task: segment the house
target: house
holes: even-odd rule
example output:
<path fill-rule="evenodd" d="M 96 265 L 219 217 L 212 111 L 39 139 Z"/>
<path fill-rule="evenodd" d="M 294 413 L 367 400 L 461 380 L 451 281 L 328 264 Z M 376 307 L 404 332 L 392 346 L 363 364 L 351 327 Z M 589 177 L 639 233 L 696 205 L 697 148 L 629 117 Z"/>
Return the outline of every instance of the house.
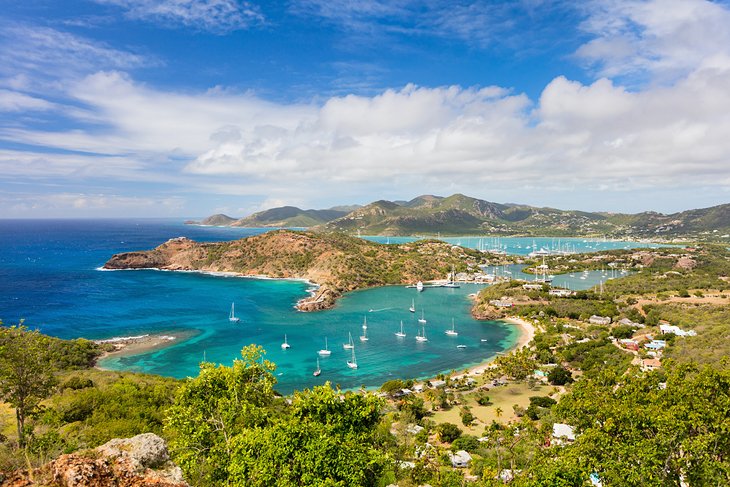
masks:
<path fill-rule="evenodd" d="M 635 340 L 629 339 L 621 339 L 620 341 L 619 339 L 619 344 L 624 348 L 628 350 L 637 351 L 639 350 L 639 345 Z"/>
<path fill-rule="evenodd" d="M 571 442 L 575 441 L 576 436 L 575 435 L 574 427 L 563 423 L 554 423 L 552 436 L 556 444 L 562 444 L 566 442 Z"/>
<path fill-rule="evenodd" d="M 657 351 L 662 349 L 666 347 L 666 341 L 664 340 L 651 340 L 651 341 L 645 344 L 644 347 L 650 350 Z"/>
<path fill-rule="evenodd" d="M 607 317 L 595 315 L 593 315 L 589 318 L 588 322 L 592 324 L 603 325 L 609 325 L 612 321 L 611 317 Z"/>
<path fill-rule="evenodd" d="M 419 425 L 415 424 L 410 423 L 412 424 L 408 424 L 405 430 L 406 432 L 410 434 L 415 435 L 419 433 L 425 428 Z"/>
<path fill-rule="evenodd" d="M 436 388 L 445 387 L 446 383 L 444 380 L 434 380 L 430 381 L 431 388 Z"/>
<path fill-rule="evenodd" d="M 412 388 L 414 392 L 419 393 L 423 392 L 424 388 L 424 385 L 422 384 L 415 384 Z"/>
<path fill-rule="evenodd" d="M 659 359 L 654 358 L 652 359 L 643 359 L 641 362 L 641 370 L 644 371 L 650 371 L 655 370 L 661 367 L 661 360 Z"/>
<path fill-rule="evenodd" d="M 453 467 L 458 468 L 464 468 L 468 467 L 472 459 L 471 455 L 467 452 L 463 450 L 460 450 L 455 453 L 448 453 Z"/>
<path fill-rule="evenodd" d="M 489 301 L 490 304 L 496 307 L 513 307 L 513 304 L 514 305 L 512 301 L 505 298 L 501 298 L 503 299 L 493 300 Z"/>
<path fill-rule="evenodd" d="M 661 334 L 666 334 L 671 333 L 681 337 L 690 336 L 696 336 L 696 332 L 693 330 L 686 331 L 674 325 L 670 325 L 669 323 L 665 322 L 660 322 L 659 326 Z"/>
<path fill-rule="evenodd" d="M 644 326 L 643 324 L 638 323 L 634 322 L 628 318 L 621 318 L 623 319 L 619 320 L 618 324 L 632 327 L 636 328 L 640 328 Z"/>
<path fill-rule="evenodd" d="M 550 289 L 549 291 L 549 295 L 553 296 L 562 297 L 567 297 L 575 295 L 575 292 L 568 289 L 562 289 L 558 288 L 556 289 Z"/>
<path fill-rule="evenodd" d="M 522 287 L 523 289 L 528 290 L 542 290 L 543 286 L 542 284 L 523 284 Z"/>

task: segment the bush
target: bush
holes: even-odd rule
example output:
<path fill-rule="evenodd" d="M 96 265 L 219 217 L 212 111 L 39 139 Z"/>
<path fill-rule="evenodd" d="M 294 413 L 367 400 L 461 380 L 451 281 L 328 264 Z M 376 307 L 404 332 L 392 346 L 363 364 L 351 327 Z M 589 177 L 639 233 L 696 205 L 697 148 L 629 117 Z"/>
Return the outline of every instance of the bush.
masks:
<path fill-rule="evenodd" d="M 66 380 L 61 386 L 61 390 L 65 389 L 78 390 L 86 388 L 93 387 L 94 383 L 91 379 L 87 377 L 74 376 Z"/>
<path fill-rule="evenodd" d="M 481 445 L 477 438 L 472 435 L 463 435 L 458 438 L 452 442 L 452 450 L 456 451 L 459 450 L 464 450 L 469 452 L 473 452 L 479 449 Z"/>
<path fill-rule="evenodd" d="M 551 370 L 547 377 L 549 382 L 553 385 L 564 385 L 568 383 L 572 383 L 574 379 L 573 378 L 571 372 L 567 369 L 561 366 L 557 366 Z"/>
<path fill-rule="evenodd" d="M 461 408 L 460 413 L 461 420 L 462 420 L 462 425 L 467 426 L 471 425 L 475 418 L 468 407 L 467 408 L 466 406 Z"/>
<path fill-rule="evenodd" d="M 450 443 L 452 442 L 461 436 L 462 432 L 457 425 L 450 423 L 441 423 L 436 427 L 436 431 L 438 435 L 440 441 Z"/>

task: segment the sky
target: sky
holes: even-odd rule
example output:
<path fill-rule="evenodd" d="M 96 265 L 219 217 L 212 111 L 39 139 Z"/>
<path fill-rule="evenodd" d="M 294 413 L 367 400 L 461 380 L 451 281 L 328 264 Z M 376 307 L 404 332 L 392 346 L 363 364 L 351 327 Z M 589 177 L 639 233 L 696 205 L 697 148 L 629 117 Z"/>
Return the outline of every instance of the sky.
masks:
<path fill-rule="evenodd" d="M 593 211 L 636 212 L 651 210 L 666 213 L 730 203 L 730 1 L 682 0 L 105 0 L 0 0 L 0 218 L 115 217 L 202 217 L 219 212 L 239 217 L 270 207 L 289 205 L 310 208 L 460 193 L 490 201 Z"/>

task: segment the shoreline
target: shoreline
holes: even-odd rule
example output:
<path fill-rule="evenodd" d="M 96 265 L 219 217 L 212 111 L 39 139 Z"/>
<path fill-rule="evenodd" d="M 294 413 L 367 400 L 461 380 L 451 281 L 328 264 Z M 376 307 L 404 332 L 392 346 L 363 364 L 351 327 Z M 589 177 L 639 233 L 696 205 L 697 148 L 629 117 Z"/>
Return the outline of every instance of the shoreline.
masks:
<path fill-rule="evenodd" d="M 493 321 L 498 321 L 517 326 L 519 335 L 515 343 L 511 346 L 493 356 L 478 364 L 467 368 L 465 373 L 461 373 L 451 376 L 455 379 L 467 376 L 481 375 L 490 368 L 495 359 L 499 356 L 528 346 L 533 339 L 536 333 L 536 329 L 534 325 L 527 320 L 514 316 L 500 318 Z"/>
<path fill-rule="evenodd" d="M 136 336 L 116 337 L 105 339 L 91 340 L 95 343 L 101 345 L 111 345 L 114 349 L 103 352 L 96 360 L 93 367 L 100 370 L 114 370 L 103 367 L 102 362 L 113 357 L 121 357 L 137 355 L 169 347 L 193 337 L 198 334 L 191 330 L 180 330 L 174 332 L 138 335 Z"/>

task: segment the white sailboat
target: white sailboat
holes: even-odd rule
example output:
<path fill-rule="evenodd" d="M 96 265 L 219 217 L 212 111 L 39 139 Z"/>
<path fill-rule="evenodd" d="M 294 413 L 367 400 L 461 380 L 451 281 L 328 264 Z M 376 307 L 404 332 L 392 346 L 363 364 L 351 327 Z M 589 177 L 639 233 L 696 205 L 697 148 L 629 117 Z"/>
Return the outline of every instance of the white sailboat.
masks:
<path fill-rule="evenodd" d="M 369 340 L 369 339 L 367 336 L 367 322 L 365 317 L 364 323 L 362 326 L 363 331 L 363 335 L 360 336 L 360 341 L 365 342 Z"/>
<path fill-rule="evenodd" d="M 400 331 L 395 333 L 396 336 L 400 338 L 405 338 L 406 336 L 406 335 L 403 330 L 403 322 L 401 319 L 400 326 Z"/>
<path fill-rule="evenodd" d="M 424 342 L 428 341 L 425 334 L 425 329 L 426 328 L 422 327 L 422 333 L 417 335 L 416 337 L 416 341 L 420 342 Z"/>
<path fill-rule="evenodd" d="M 419 323 L 424 324 L 427 322 L 424 317 L 424 312 L 422 309 L 422 317 L 419 319 L 418 320 Z"/>
<path fill-rule="evenodd" d="M 348 334 L 349 335 L 348 342 L 349 343 L 343 344 L 343 347 L 345 350 L 354 348 L 354 344 L 351 333 L 350 331 Z"/>
<path fill-rule="evenodd" d="M 287 340 L 287 336 L 285 333 L 284 341 L 281 345 L 281 348 L 284 350 L 289 349 L 290 347 Z"/>
<path fill-rule="evenodd" d="M 409 310 L 411 313 L 415 313 L 415 302 L 416 301 L 412 300 L 412 303 L 409 309 Z"/>
<path fill-rule="evenodd" d="M 356 369 L 358 368 L 358 363 L 357 365 L 355 354 L 355 350 L 353 346 L 351 360 L 347 361 L 347 365 L 349 368 Z"/>
<path fill-rule="evenodd" d="M 329 351 L 328 349 L 327 338 L 325 338 L 325 348 L 318 351 L 318 354 L 321 356 L 329 356 L 331 353 L 330 349 Z"/>
<path fill-rule="evenodd" d="M 319 360 L 317 357 L 317 369 L 313 372 L 313 376 L 317 377 L 318 376 L 321 374 L 321 370 L 319 362 Z"/>
<path fill-rule="evenodd" d="M 454 320 L 452 317 L 452 329 L 448 330 L 445 331 L 445 334 L 449 336 L 457 336 L 458 334 L 459 333 L 455 331 L 455 327 Z"/>
<path fill-rule="evenodd" d="M 239 318 L 235 316 L 235 303 L 232 303 L 230 312 L 229 317 L 229 321 L 235 323 L 240 321 L 240 319 Z"/>

